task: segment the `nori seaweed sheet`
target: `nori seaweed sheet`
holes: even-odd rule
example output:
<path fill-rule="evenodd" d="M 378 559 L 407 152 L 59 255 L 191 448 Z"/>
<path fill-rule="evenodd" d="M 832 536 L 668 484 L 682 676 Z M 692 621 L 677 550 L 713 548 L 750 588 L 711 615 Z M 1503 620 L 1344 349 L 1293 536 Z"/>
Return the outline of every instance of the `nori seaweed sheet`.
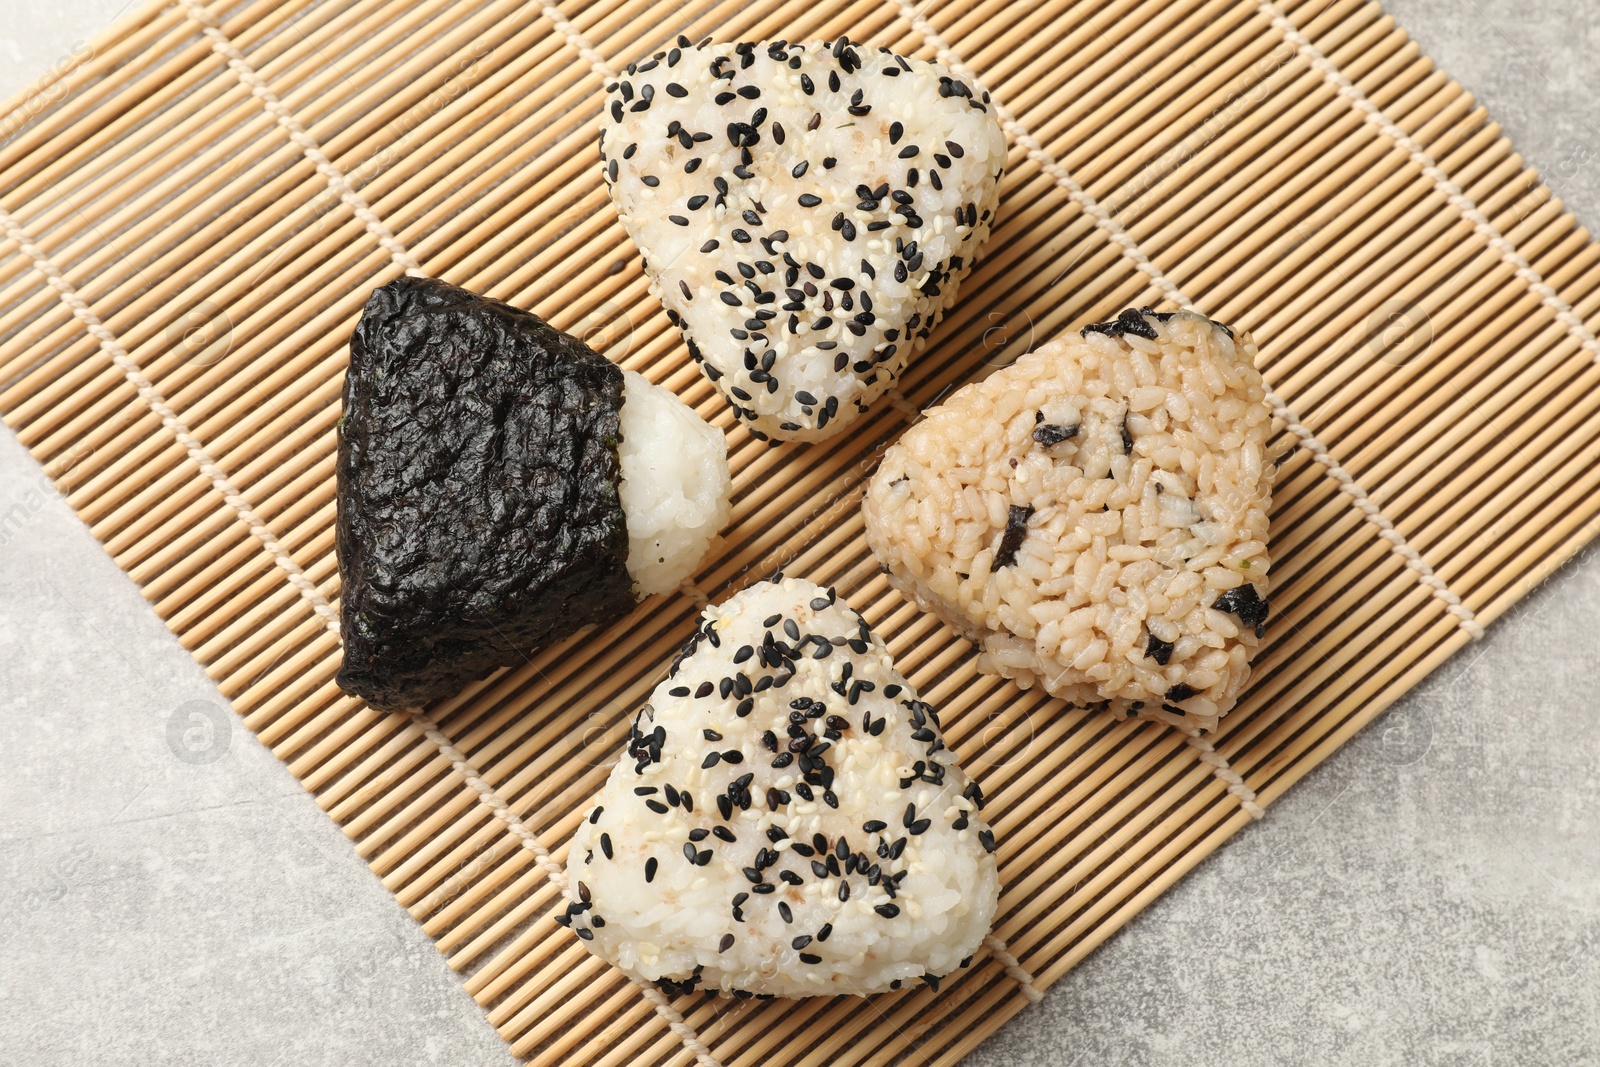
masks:
<path fill-rule="evenodd" d="M 337 543 L 343 590 L 341 605 L 344 661 L 336 682 L 379 708 L 401 708 L 445 697 L 499 667 L 523 662 L 527 651 L 565 637 L 586 624 L 611 622 L 633 608 L 625 516 L 618 496 L 622 371 L 586 346 L 525 311 L 436 280 L 405 277 L 374 291 L 353 334 L 345 383 L 337 468 Z"/>
<path fill-rule="evenodd" d="M 1028 532 L 1028 523 L 1034 513 L 1034 507 L 1028 506 L 1010 505 L 1008 512 L 1007 524 L 1003 532 L 1001 541 L 991 566 L 991 573 L 1015 564 L 1017 554 Z"/>

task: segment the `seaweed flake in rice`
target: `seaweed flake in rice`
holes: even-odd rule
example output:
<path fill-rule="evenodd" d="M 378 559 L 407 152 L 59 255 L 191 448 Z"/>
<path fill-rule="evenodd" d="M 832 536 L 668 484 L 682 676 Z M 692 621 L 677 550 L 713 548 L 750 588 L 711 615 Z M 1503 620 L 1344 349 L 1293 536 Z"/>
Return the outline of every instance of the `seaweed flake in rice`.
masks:
<path fill-rule="evenodd" d="M 1271 418 L 1251 341 L 1198 315 L 1131 310 L 1021 356 L 1016 363 L 958 391 L 892 445 L 870 483 L 863 505 L 867 540 L 895 586 L 979 645 L 981 666 L 1081 706 L 1096 706 L 1207 730 L 1232 708 L 1246 684 L 1268 618 L 1268 518 L 1273 468 L 1264 458 Z"/>
<path fill-rule="evenodd" d="M 450 695 L 466 683 L 588 625 L 609 623 L 630 611 L 639 597 L 673 589 L 691 573 L 726 520 L 730 485 L 724 438 L 668 392 L 613 364 L 531 313 L 435 280 L 406 277 L 375 290 L 353 335 L 344 390 L 337 469 L 338 536 L 344 657 L 337 684 L 381 708 L 407 707 Z"/>
<path fill-rule="evenodd" d="M 642 252 L 652 288 L 685 335 L 691 354 L 758 438 L 816 440 L 835 434 L 891 386 L 951 302 L 993 224 L 1007 145 L 985 90 L 954 77 L 945 67 L 839 39 L 827 42 L 760 42 L 672 48 L 631 67 L 609 87 L 600 129 L 603 174 L 624 226 Z"/>
<path fill-rule="evenodd" d="M 862 618 L 828 590 L 791 577 L 756 584 L 706 612 L 692 639 L 635 719 L 626 751 L 590 807 L 571 844 L 567 869 L 573 899 L 562 918 L 591 950 L 636 978 L 675 993 L 699 988 L 738 995 L 800 996 L 875 993 L 917 978 L 933 982 L 965 964 L 988 933 L 999 894 L 993 835 L 981 818 L 982 795 L 944 743 L 936 714 L 895 670 L 888 652 Z"/>

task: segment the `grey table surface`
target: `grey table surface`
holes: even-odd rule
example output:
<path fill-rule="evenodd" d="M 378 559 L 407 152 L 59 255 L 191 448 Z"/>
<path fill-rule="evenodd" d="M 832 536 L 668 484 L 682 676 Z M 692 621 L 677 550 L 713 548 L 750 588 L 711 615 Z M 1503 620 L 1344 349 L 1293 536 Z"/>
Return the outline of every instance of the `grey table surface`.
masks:
<path fill-rule="evenodd" d="M 1263 1064 L 1600 1064 L 1600 744 L 1591 671 L 1600 657 L 1600 561 L 1591 550 L 1432 676 L 1066 977 L 967 1060 L 971 1067 L 1121 1064 L 1248 1065 Z M 221 697 L 61 500 L 11 434 L 0 450 L 0 704 L 7 716 L 0 749 L 0 1062 L 24 1064 L 502 1064 L 514 1061 L 438 954 L 292 777 L 232 716 Z M 1600 222 L 1600 126 L 1587 79 L 1600 38 L 1600 4 L 1528 0 L 1396 0 L 1389 7 L 1429 53 L 1478 96 L 1581 219 Z M 124 8 L 123 0 L 0 2 L 0 95 L 19 89 Z"/>

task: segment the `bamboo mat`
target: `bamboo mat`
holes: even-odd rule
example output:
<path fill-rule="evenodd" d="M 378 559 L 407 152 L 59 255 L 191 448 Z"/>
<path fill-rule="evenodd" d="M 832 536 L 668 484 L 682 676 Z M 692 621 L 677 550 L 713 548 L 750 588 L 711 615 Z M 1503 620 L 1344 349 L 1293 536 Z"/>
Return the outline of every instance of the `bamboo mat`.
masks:
<path fill-rule="evenodd" d="M 1041 989 L 1055 980 L 1598 532 L 1600 253 L 1465 92 L 1436 69 L 1377 6 L 1357 0 L 1111 0 L 1095 3 L 936 0 L 914 11 L 895 0 L 608 0 L 552 6 L 514 1 L 265 0 L 207 7 L 185 0 L 139 9 L 9 105 L 0 134 L 0 410 L 156 610 L 444 953 L 515 1053 L 545 1064 L 953 1063 L 1027 1003 L 1026 991 L 991 951 L 943 985 L 864 1001 L 724 1002 L 698 995 L 655 1004 L 552 921 L 562 898 L 548 871 L 621 744 L 627 720 L 692 624 L 688 597 L 647 601 L 627 622 L 549 650 L 423 714 L 380 714 L 336 690 L 337 638 L 324 623 L 337 599 L 332 458 L 346 339 L 369 290 L 410 266 L 533 309 L 678 393 L 728 433 L 737 497 L 724 548 L 696 579 L 715 598 L 779 567 L 834 585 L 883 633 L 911 679 L 943 710 L 950 742 L 990 796 L 1005 889 L 996 930 Z M 1271 626 L 1254 687 L 1207 746 L 1168 729 L 1073 711 L 975 672 L 969 647 L 891 592 L 862 545 L 861 480 L 913 410 L 1070 326 L 1134 305 L 1182 303 L 1254 332 L 1280 405 Z M 766 448 L 735 425 L 656 304 L 602 189 L 593 135 L 604 71 L 669 45 L 679 33 L 725 39 L 840 35 L 969 65 L 1014 118 L 999 226 L 952 314 L 901 382 L 908 404 L 882 403 L 848 435 L 823 447 Z"/>

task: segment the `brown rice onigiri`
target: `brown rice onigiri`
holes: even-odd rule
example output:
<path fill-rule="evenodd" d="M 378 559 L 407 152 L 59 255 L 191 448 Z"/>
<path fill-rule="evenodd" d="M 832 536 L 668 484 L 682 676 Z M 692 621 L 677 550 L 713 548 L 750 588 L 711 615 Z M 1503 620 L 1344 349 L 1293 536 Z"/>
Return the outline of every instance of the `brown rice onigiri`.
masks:
<path fill-rule="evenodd" d="M 1159 719 L 1189 729 L 1213 729 L 1245 688 L 1268 613 L 1268 517 L 1273 469 L 1266 456 L 1271 417 L 1252 342 L 1197 314 L 1132 310 L 1022 356 L 1016 363 L 956 392 L 891 446 L 870 484 L 863 505 L 868 543 L 898 589 L 979 645 L 979 666 L 1078 705 Z"/>

